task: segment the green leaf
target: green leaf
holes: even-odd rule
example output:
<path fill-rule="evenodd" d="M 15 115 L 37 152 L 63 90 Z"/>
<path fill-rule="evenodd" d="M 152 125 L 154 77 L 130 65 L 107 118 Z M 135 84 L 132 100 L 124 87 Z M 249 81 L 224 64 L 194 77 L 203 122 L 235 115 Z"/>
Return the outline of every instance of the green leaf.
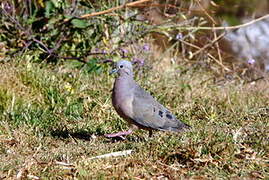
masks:
<path fill-rule="evenodd" d="M 49 18 L 52 11 L 53 11 L 54 7 L 53 3 L 50 1 L 46 1 L 45 13 L 45 17 L 48 18 Z"/>
<path fill-rule="evenodd" d="M 234 15 L 226 15 L 222 18 L 227 22 L 228 22 L 229 26 L 239 25 L 241 23 L 239 19 L 240 18 L 238 18 Z"/>
<path fill-rule="evenodd" d="M 61 1 L 55 0 L 51 0 L 51 1 L 56 8 L 59 8 L 60 6 Z"/>
<path fill-rule="evenodd" d="M 76 19 L 74 19 L 70 22 L 72 23 L 74 27 L 79 28 L 86 28 L 89 24 L 84 20 Z"/>
<path fill-rule="evenodd" d="M 72 19 L 74 17 L 70 15 L 64 15 L 64 18 L 68 19 Z"/>

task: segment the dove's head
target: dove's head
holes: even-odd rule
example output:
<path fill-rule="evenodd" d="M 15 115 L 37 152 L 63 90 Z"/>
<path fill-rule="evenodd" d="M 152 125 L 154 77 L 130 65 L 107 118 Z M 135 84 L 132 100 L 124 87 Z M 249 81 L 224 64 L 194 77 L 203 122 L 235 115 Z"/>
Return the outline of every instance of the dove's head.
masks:
<path fill-rule="evenodd" d="M 116 73 L 116 72 L 120 75 L 128 75 L 133 76 L 133 72 L 132 63 L 129 61 L 125 60 L 121 60 L 117 62 L 115 68 L 111 71 L 111 75 L 112 73 Z"/>

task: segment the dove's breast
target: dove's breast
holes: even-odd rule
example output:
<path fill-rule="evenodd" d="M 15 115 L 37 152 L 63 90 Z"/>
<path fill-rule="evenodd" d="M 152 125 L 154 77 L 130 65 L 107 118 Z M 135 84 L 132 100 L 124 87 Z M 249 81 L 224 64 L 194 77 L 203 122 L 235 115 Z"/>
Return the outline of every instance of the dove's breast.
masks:
<path fill-rule="evenodd" d="M 130 85 L 129 81 L 128 81 L 123 78 L 117 78 L 114 84 L 112 96 L 112 103 L 115 109 L 119 115 L 130 123 L 132 123 L 133 111 L 132 104 L 134 95 L 133 90 L 133 89 Z"/>

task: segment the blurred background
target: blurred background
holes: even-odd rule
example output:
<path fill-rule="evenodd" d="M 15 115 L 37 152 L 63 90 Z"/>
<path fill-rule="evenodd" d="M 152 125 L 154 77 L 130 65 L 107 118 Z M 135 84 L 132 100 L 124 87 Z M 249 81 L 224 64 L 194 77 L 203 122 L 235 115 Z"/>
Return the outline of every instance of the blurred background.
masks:
<path fill-rule="evenodd" d="M 269 4 L 267 0 L 241 0 L 235 1 L 213 0 L 166 0 L 142 1 L 137 3 L 121 0 L 111 2 L 107 1 L 73 0 L 74 1 L 40 0 L 14 1 L 1 1 L 1 61 L 9 61 L 15 56 L 29 53 L 33 62 L 39 62 L 43 61 L 56 63 L 70 61 L 80 66 L 87 65 L 96 70 L 96 62 L 102 60 L 106 62 L 106 60 L 116 61 L 117 59 L 124 58 L 137 62 L 141 65 L 147 64 L 152 68 L 164 70 L 171 70 L 171 64 L 188 64 L 194 66 L 201 66 L 222 76 L 235 73 L 240 76 L 264 76 L 263 72 L 269 70 L 269 55 L 267 51 L 269 29 L 268 18 L 264 17 L 259 21 L 253 21 L 264 16 L 268 13 Z M 118 9 L 106 12 L 105 10 L 119 6 L 123 6 Z M 247 22 L 252 22 L 247 26 L 241 25 Z M 227 28 L 223 27 L 236 26 L 233 28 Z M 94 12 L 101 12 L 101 14 L 94 14 Z"/>

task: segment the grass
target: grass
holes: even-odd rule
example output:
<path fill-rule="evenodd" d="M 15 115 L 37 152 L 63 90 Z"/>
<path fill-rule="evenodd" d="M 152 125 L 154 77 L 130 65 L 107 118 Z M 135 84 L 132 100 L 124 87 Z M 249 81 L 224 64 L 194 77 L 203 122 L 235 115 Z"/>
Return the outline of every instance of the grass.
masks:
<path fill-rule="evenodd" d="M 80 179 L 95 178 L 102 179 L 111 178 L 146 179 L 150 178 L 171 179 L 208 179 L 269 178 L 269 83 L 265 80 L 261 80 L 254 83 L 244 83 L 240 80 L 226 81 L 221 84 L 214 81 L 215 76 L 208 71 L 175 65 L 172 72 L 161 73 L 156 71 L 148 71 L 144 73 L 138 73 L 137 81 L 177 115 L 177 117 L 193 127 L 191 131 L 179 134 L 164 132 L 155 132 L 153 137 L 149 138 L 147 132 L 140 130 L 131 135 L 124 141 L 118 141 L 107 139 L 102 134 L 128 129 L 127 124 L 115 112 L 111 103 L 111 92 L 114 78 L 108 75 L 108 67 L 103 67 L 103 71 L 89 74 L 85 68 L 81 70 L 69 67 L 71 63 L 66 63 L 54 66 L 32 63 L 23 56 L 23 62 L 1 63 L 0 73 L 0 179 L 28 178 L 55 179 Z M 132 149 L 132 155 L 99 159 L 89 159 L 92 157 L 112 152 L 120 151 Z"/>

